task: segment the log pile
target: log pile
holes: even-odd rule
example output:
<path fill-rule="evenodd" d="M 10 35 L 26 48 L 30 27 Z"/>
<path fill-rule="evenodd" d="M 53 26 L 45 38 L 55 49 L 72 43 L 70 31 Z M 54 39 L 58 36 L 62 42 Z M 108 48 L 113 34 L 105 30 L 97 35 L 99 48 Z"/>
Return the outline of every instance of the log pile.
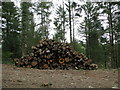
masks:
<path fill-rule="evenodd" d="M 86 56 L 81 53 L 79 53 L 73 50 L 74 49 L 70 46 L 71 45 L 67 43 L 57 42 L 53 40 L 47 39 L 43 40 L 41 40 L 38 45 L 34 46 L 32 46 L 32 52 L 28 55 L 22 56 L 20 59 L 16 58 L 14 60 L 16 66 L 21 67 L 35 68 L 42 69 L 61 69 L 65 70 L 64 69 L 68 70 L 71 69 L 77 69 L 75 70 L 82 69 L 89 70 L 93 69 L 97 69 L 99 67 L 95 64 L 92 64 L 92 60 L 87 58 Z"/>

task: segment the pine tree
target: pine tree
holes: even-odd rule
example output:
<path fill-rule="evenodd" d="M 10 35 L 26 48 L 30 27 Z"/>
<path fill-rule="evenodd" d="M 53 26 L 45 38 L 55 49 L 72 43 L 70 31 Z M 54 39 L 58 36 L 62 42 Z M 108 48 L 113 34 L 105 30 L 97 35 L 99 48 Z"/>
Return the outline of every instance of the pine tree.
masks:
<path fill-rule="evenodd" d="M 76 2 L 72 2 L 71 9 L 72 7 L 72 21 L 73 25 L 71 26 L 73 26 L 73 30 L 71 31 L 73 31 L 73 35 L 72 39 L 74 40 L 72 40 L 74 43 L 75 39 L 75 27 L 74 29 L 75 23 L 74 21 L 75 17 L 75 8 L 77 7 L 77 3 Z"/>
<path fill-rule="evenodd" d="M 67 19 L 65 9 L 64 11 L 64 6 L 62 9 L 62 6 L 59 6 L 56 12 L 56 17 L 54 18 L 54 22 L 56 33 L 54 37 L 54 38 L 56 41 L 60 41 L 65 42 L 65 32 Z"/>
<path fill-rule="evenodd" d="M 115 20 L 115 15 L 114 14 L 116 10 L 115 11 L 116 5 L 120 4 L 117 2 L 118 3 L 114 2 L 105 2 L 107 3 L 102 3 L 100 4 L 102 9 L 104 9 L 102 13 L 105 14 L 107 14 L 108 28 L 106 30 L 108 31 L 109 35 L 109 44 L 108 42 L 109 46 L 109 51 L 110 49 L 109 54 L 109 56 L 111 60 L 111 64 L 112 68 L 116 68 L 117 64 L 117 63 L 116 56 L 117 58 L 116 53 L 116 49 L 117 51 L 116 47 L 115 42 L 117 42 L 114 37 L 116 37 L 117 29 L 117 27 L 115 23 L 116 19 Z"/>
<path fill-rule="evenodd" d="M 99 42 L 99 40 L 101 35 L 100 31 L 101 33 L 102 28 L 101 23 L 98 17 L 99 17 L 99 13 L 98 12 L 100 8 L 98 7 L 100 6 L 94 6 L 96 5 L 90 2 L 87 2 L 87 3 L 81 6 L 78 7 L 83 10 L 85 13 L 85 15 L 84 22 L 81 23 L 81 27 L 83 31 L 80 30 L 80 31 L 85 33 L 86 41 L 86 54 L 89 58 L 93 59 L 94 62 L 98 62 L 102 59 L 103 59 L 102 53 L 100 52 L 103 52 L 99 50 L 101 50 L 101 46 Z"/>
<path fill-rule="evenodd" d="M 18 8 L 16 7 L 15 6 L 13 2 L 2 2 L 2 35 L 3 43 L 2 41 L 3 48 L 2 46 L 3 55 L 3 59 L 13 58 L 17 56 L 20 56 L 20 39 L 19 41 L 20 33 L 19 24 L 19 20 L 18 16 L 19 18 Z"/>
<path fill-rule="evenodd" d="M 21 22 L 21 32 L 22 30 L 21 35 L 21 39 L 22 53 L 23 57 L 25 55 L 27 51 L 26 52 L 27 44 L 27 34 L 28 36 L 27 31 L 29 31 L 29 18 L 30 10 L 29 12 L 30 3 L 26 2 L 22 2 L 21 5 L 21 19 L 22 17 Z"/>
<path fill-rule="evenodd" d="M 68 3 L 67 5 L 67 3 L 65 4 L 67 8 L 67 10 L 69 14 L 68 13 L 69 17 L 69 24 L 70 36 L 70 43 L 72 43 L 72 25 L 71 18 L 72 20 L 71 11 L 71 1 L 69 0 Z"/>
<path fill-rule="evenodd" d="M 21 4 L 21 19 L 22 17 L 21 22 L 21 32 L 22 30 L 21 35 L 21 39 L 22 51 L 22 55 L 24 55 L 29 52 L 30 52 L 31 48 L 31 46 L 32 46 L 36 43 L 36 39 L 35 32 L 36 34 L 35 30 L 35 26 L 33 14 L 35 12 L 30 11 L 30 7 L 31 9 L 33 4 L 29 2 L 24 2 L 22 3 Z"/>
<path fill-rule="evenodd" d="M 41 34 L 41 39 L 43 39 L 48 38 L 49 34 L 49 29 L 50 23 L 51 21 L 49 17 L 51 13 L 50 8 L 52 5 L 52 3 L 50 2 L 42 2 L 38 3 L 37 1 L 37 4 L 35 4 L 36 9 L 35 7 L 34 9 L 38 16 L 40 16 L 40 23 L 36 26 L 40 26 L 39 27 L 37 31 Z"/>

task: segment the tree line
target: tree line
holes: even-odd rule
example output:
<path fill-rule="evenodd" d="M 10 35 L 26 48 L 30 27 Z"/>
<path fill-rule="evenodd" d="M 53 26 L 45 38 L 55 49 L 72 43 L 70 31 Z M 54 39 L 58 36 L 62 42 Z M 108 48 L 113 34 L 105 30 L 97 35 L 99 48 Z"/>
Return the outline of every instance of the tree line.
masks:
<path fill-rule="evenodd" d="M 70 43 L 76 51 L 86 54 L 87 57 L 92 59 L 94 63 L 97 63 L 100 67 L 107 68 L 119 68 L 120 66 L 120 28 L 120 10 L 119 12 L 120 6 L 120 2 L 93 2 L 95 3 L 89 2 L 83 3 L 82 5 L 77 2 L 72 2 L 68 1 L 68 2 L 63 0 L 61 4 L 57 8 L 53 20 L 51 20 L 50 15 L 52 14 L 52 10 L 54 6 L 52 2 L 38 2 L 34 3 L 28 2 L 24 2 L 20 3 L 20 7 L 17 7 L 14 2 L 2 2 L 2 18 L 1 16 L 2 24 L 2 59 L 3 63 L 8 61 L 12 61 L 12 59 L 16 57 L 20 57 L 30 52 L 31 52 L 31 46 L 36 45 L 39 41 L 40 40 L 45 39 L 49 39 L 51 30 L 50 29 L 50 24 L 53 23 L 55 32 L 52 38 L 56 41 L 63 42 L 68 42 L 66 36 L 66 35 L 68 31 L 70 32 L 69 37 Z M 76 38 L 76 32 L 78 32 L 77 34 L 80 35 L 82 34 L 85 39 L 83 42 L 80 38 L 79 40 Z M 37 14 L 39 21 L 38 19 L 36 23 L 35 17 Z M 78 27 L 76 27 L 76 23 L 77 19 L 79 23 Z M 80 22 L 81 18 L 83 18 L 82 22 Z M 106 19 L 102 19 L 100 18 L 105 18 Z"/>

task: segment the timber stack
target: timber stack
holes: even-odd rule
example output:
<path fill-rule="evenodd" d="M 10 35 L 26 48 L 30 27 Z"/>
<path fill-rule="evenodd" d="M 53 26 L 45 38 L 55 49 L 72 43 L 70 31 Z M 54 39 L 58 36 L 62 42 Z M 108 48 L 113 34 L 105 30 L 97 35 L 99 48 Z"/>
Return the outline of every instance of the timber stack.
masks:
<path fill-rule="evenodd" d="M 57 42 L 53 40 L 49 39 L 47 39 L 39 41 L 39 44 L 35 46 L 32 46 L 32 52 L 28 55 L 23 56 L 20 58 L 19 59 L 17 58 L 14 59 L 15 65 L 19 67 L 37 68 L 40 69 L 60 69 L 64 70 L 67 69 L 65 70 L 74 69 L 78 70 L 80 69 L 91 70 L 96 69 L 99 67 L 95 64 L 92 64 L 92 60 L 87 58 L 84 54 L 76 52 L 77 51 L 74 51 L 70 44 L 61 42 Z"/>

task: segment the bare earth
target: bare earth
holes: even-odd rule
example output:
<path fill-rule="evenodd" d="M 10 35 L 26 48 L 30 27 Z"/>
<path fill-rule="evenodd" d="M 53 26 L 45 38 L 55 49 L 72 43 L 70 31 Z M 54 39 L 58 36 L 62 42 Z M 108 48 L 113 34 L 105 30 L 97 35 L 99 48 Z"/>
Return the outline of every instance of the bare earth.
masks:
<path fill-rule="evenodd" d="M 117 88 L 118 86 L 118 71 L 116 70 L 101 70 L 101 69 L 89 71 L 90 70 L 41 70 L 37 69 L 23 68 L 19 68 L 13 65 L 9 65 L 3 64 L 2 67 L 2 87 L 5 88 L 45 88 L 43 87 L 48 88 Z"/>

